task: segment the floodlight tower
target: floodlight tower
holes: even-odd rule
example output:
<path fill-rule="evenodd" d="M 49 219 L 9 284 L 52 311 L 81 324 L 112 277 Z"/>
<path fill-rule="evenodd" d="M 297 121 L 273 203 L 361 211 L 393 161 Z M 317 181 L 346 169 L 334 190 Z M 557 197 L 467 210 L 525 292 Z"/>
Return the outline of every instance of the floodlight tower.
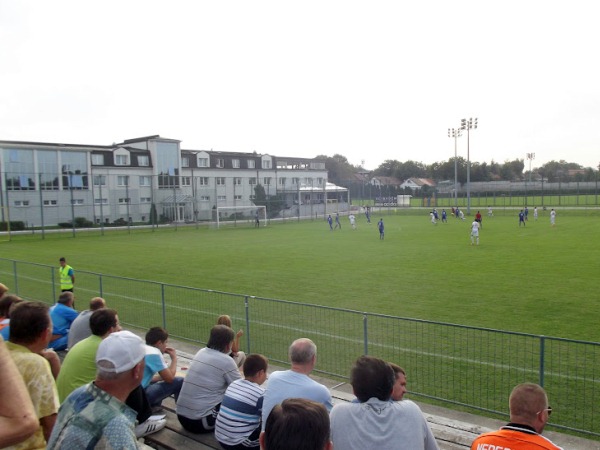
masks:
<path fill-rule="evenodd" d="M 469 119 L 461 119 L 461 125 L 460 129 L 467 131 L 467 190 L 467 214 L 470 214 L 470 130 L 477 129 L 478 121 L 477 117 L 476 119 L 471 118 Z"/>
<path fill-rule="evenodd" d="M 448 128 L 448 137 L 454 138 L 455 144 L 454 170 L 455 180 L 454 187 L 455 207 L 458 207 L 457 198 L 457 184 L 458 186 L 457 179 L 457 138 L 462 136 L 462 131 L 460 128 L 456 129 L 452 128 L 452 129 Z"/>
<path fill-rule="evenodd" d="M 531 168 L 532 160 L 535 159 L 535 153 L 526 153 L 526 159 L 529 160 L 529 183 L 531 183 L 531 174 L 532 176 Z"/>

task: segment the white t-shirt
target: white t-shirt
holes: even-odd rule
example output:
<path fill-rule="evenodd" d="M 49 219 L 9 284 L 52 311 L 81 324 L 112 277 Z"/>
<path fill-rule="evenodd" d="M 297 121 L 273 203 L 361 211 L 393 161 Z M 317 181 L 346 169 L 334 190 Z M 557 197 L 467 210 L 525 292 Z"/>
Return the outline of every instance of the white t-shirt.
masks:
<path fill-rule="evenodd" d="M 472 224 L 472 229 L 471 234 L 475 236 L 478 235 L 479 227 L 480 226 L 479 222 L 475 221 Z"/>

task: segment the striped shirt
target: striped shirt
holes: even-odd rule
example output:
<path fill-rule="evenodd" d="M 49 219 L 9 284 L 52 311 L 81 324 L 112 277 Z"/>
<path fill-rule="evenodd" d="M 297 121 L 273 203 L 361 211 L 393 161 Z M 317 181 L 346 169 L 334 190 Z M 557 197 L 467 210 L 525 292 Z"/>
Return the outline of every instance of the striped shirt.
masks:
<path fill-rule="evenodd" d="M 215 436 L 218 441 L 223 444 L 232 446 L 241 444 L 250 447 L 258 447 L 258 432 L 253 436 L 257 439 L 250 440 L 249 438 L 261 425 L 261 413 L 263 401 L 263 397 L 265 390 L 258 385 L 245 379 L 241 379 L 233 382 L 226 390 L 216 422 L 215 431 Z"/>

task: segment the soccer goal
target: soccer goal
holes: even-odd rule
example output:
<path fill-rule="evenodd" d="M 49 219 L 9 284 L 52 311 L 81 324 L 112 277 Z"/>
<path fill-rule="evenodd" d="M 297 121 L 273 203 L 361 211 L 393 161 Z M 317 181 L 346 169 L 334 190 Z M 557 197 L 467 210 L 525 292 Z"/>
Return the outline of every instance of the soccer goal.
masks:
<path fill-rule="evenodd" d="M 217 229 L 224 226 L 252 226 L 257 227 L 267 225 L 266 206 L 228 206 L 226 207 L 217 207 L 215 220 Z"/>

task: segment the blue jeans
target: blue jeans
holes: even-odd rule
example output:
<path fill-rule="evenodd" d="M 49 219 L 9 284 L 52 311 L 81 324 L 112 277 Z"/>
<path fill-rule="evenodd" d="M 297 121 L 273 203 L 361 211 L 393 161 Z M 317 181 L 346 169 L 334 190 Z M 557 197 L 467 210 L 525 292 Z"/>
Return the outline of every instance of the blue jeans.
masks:
<path fill-rule="evenodd" d="M 183 383 L 183 377 L 174 377 L 173 381 L 170 383 L 163 381 L 152 383 L 147 387 L 145 389 L 149 402 L 152 407 L 160 406 L 164 399 L 172 395 L 177 399 Z"/>
<path fill-rule="evenodd" d="M 51 348 L 55 350 L 55 351 L 59 351 L 66 350 L 68 342 L 68 335 L 65 335 L 49 343 L 48 348 Z"/>

